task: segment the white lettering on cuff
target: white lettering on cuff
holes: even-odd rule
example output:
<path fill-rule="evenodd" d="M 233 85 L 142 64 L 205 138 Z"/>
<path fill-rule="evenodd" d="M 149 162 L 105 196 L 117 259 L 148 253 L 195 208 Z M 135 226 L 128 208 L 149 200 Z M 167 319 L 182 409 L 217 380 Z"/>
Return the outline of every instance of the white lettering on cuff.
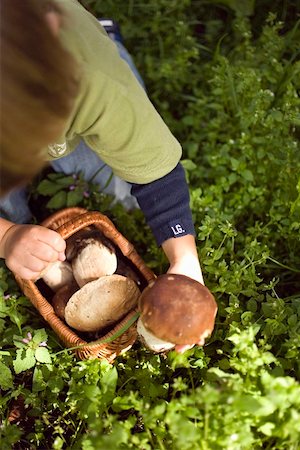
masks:
<path fill-rule="evenodd" d="M 178 235 L 184 233 L 185 231 L 180 224 L 175 224 L 177 225 L 171 226 L 171 230 L 172 229 L 174 235 Z"/>

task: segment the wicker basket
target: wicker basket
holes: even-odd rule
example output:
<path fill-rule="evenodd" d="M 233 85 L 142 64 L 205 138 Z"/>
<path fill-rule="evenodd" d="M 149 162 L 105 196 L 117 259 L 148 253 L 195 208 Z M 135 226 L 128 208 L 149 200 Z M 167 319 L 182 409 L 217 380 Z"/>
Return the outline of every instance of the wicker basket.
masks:
<path fill-rule="evenodd" d="M 74 350 L 80 359 L 96 358 L 105 359 L 111 362 L 119 355 L 129 349 L 135 341 L 137 335 L 135 322 L 125 331 L 111 342 L 104 343 L 88 342 L 79 337 L 73 329 L 69 328 L 67 324 L 60 319 L 56 314 L 50 302 L 44 296 L 35 282 L 25 280 L 16 275 L 16 279 L 21 288 L 24 293 L 59 337 L 66 347 L 71 348 L 81 346 Z M 115 244 L 126 258 L 131 261 L 145 281 L 145 286 L 156 277 L 147 266 L 135 250 L 132 244 L 117 230 L 112 222 L 104 215 L 98 212 L 89 212 L 82 208 L 75 207 L 62 210 L 52 215 L 40 224 L 46 227 L 57 231 L 65 240 L 78 231 L 88 226 L 92 225 L 98 229 L 109 239 Z M 136 314 L 137 310 L 133 310 L 128 314 L 111 330 L 100 339 L 108 342 L 111 337 L 117 333 L 120 334 L 120 330 L 133 319 Z"/>

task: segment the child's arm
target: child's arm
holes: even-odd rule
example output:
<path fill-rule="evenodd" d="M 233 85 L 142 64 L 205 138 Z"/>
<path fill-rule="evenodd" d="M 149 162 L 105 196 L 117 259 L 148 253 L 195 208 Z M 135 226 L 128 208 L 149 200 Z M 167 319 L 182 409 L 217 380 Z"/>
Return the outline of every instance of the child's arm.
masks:
<path fill-rule="evenodd" d="M 57 232 L 41 226 L 35 225 L 23 225 L 15 224 L 4 219 L 0 219 L 0 257 L 5 259 L 7 267 L 22 278 L 33 280 L 37 278 L 42 270 L 46 268 L 49 263 L 59 260 L 63 261 L 65 257 L 64 253 L 66 244 L 64 240 Z"/>
<path fill-rule="evenodd" d="M 189 204 L 189 189 L 185 178 L 185 174 L 182 166 L 179 163 L 173 170 L 163 177 L 150 183 L 142 185 L 132 184 L 132 194 L 135 195 L 141 208 L 145 215 L 148 224 L 152 230 L 158 245 L 161 245 L 170 263 L 169 272 L 183 274 L 195 279 L 204 284 L 195 242 L 195 231 L 192 214 Z"/>
<path fill-rule="evenodd" d="M 202 273 L 198 257 L 194 236 L 190 235 L 186 235 L 178 238 L 171 238 L 162 243 L 162 247 L 170 263 L 170 266 L 167 273 L 173 273 L 185 275 L 198 281 L 203 284 L 204 284 Z"/>
<path fill-rule="evenodd" d="M 2 218 L 0 218 L 0 258 L 4 258 L 4 239 L 3 239 L 8 230 L 15 225 L 14 223 L 9 221 Z"/>

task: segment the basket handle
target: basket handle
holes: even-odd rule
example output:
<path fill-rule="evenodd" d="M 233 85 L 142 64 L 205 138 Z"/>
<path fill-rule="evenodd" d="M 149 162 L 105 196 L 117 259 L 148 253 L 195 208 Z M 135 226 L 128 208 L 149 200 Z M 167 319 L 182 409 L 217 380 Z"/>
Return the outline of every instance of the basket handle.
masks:
<path fill-rule="evenodd" d="M 122 252 L 125 251 L 127 256 L 132 252 L 133 246 L 116 228 L 110 219 L 102 214 L 93 210 L 92 212 L 87 212 L 76 217 L 68 221 L 62 225 L 58 227 L 55 231 L 60 234 L 63 239 L 67 239 L 74 234 L 80 230 L 90 225 L 94 225 L 104 233 L 106 237 L 110 239 L 114 242 L 118 244 Z"/>
<path fill-rule="evenodd" d="M 156 278 L 153 272 L 146 266 L 144 262 L 138 254 L 133 246 L 116 228 L 111 220 L 106 216 L 96 211 L 92 211 L 90 212 L 82 213 L 69 221 L 58 227 L 55 231 L 59 233 L 63 239 L 67 239 L 78 231 L 90 225 L 93 225 L 101 231 L 109 239 L 117 245 L 125 257 L 131 260 L 142 273 L 145 278 L 148 282 Z"/>
<path fill-rule="evenodd" d="M 50 228 L 56 231 L 57 228 L 63 224 L 81 214 L 88 212 L 87 209 L 80 207 L 67 207 L 52 214 L 41 222 L 40 225 L 45 227 Z"/>

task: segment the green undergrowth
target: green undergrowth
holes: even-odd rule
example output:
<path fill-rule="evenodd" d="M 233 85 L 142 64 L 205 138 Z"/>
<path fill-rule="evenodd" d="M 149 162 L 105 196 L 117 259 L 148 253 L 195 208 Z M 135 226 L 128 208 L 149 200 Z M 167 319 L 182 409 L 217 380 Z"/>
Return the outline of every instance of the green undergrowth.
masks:
<path fill-rule="evenodd" d="M 128 46 L 145 80 L 151 99 L 183 146 L 183 161 L 189 185 L 200 259 L 206 283 L 215 296 L 219 308 L 214 332 L 203 348 L 194 348 L 183 354 L 154 355 L 137 343 L 113 365 L 96 360 L 78 361 L 62 344 L 20 291 L 5 265 L 1 265 L 0 292 L 0 377 L 1 399 L 0 449 L 31 449 L 250 450 L 298 450 L 300 446 L 300 365 L 299 361 L 300 333 L 300 226 L 299 87 L 299 22 L 297 18 L 297 2 L 241 2 L 167 1 L 131 2 L 86 0 L 85 5 L 98 16 L 117 18 Z M 31 202 L 37 221 L 60 207 L 78 205 L 107 214 L 121 231 L 135 246 L 148 265 L 158 274 L 167 270 L 167 261 L 155 244 L 139 210 L 126 212 L 121 205 L 111 206 L 111 199 L 100 192 L 94 182 L 85 183 L 80 173 L 70 178 L 47 170 L 31 187 Z M 25 399 L 22 418 L 12 423 L 8 420 L 13 401 L 21 397 Z"/>

